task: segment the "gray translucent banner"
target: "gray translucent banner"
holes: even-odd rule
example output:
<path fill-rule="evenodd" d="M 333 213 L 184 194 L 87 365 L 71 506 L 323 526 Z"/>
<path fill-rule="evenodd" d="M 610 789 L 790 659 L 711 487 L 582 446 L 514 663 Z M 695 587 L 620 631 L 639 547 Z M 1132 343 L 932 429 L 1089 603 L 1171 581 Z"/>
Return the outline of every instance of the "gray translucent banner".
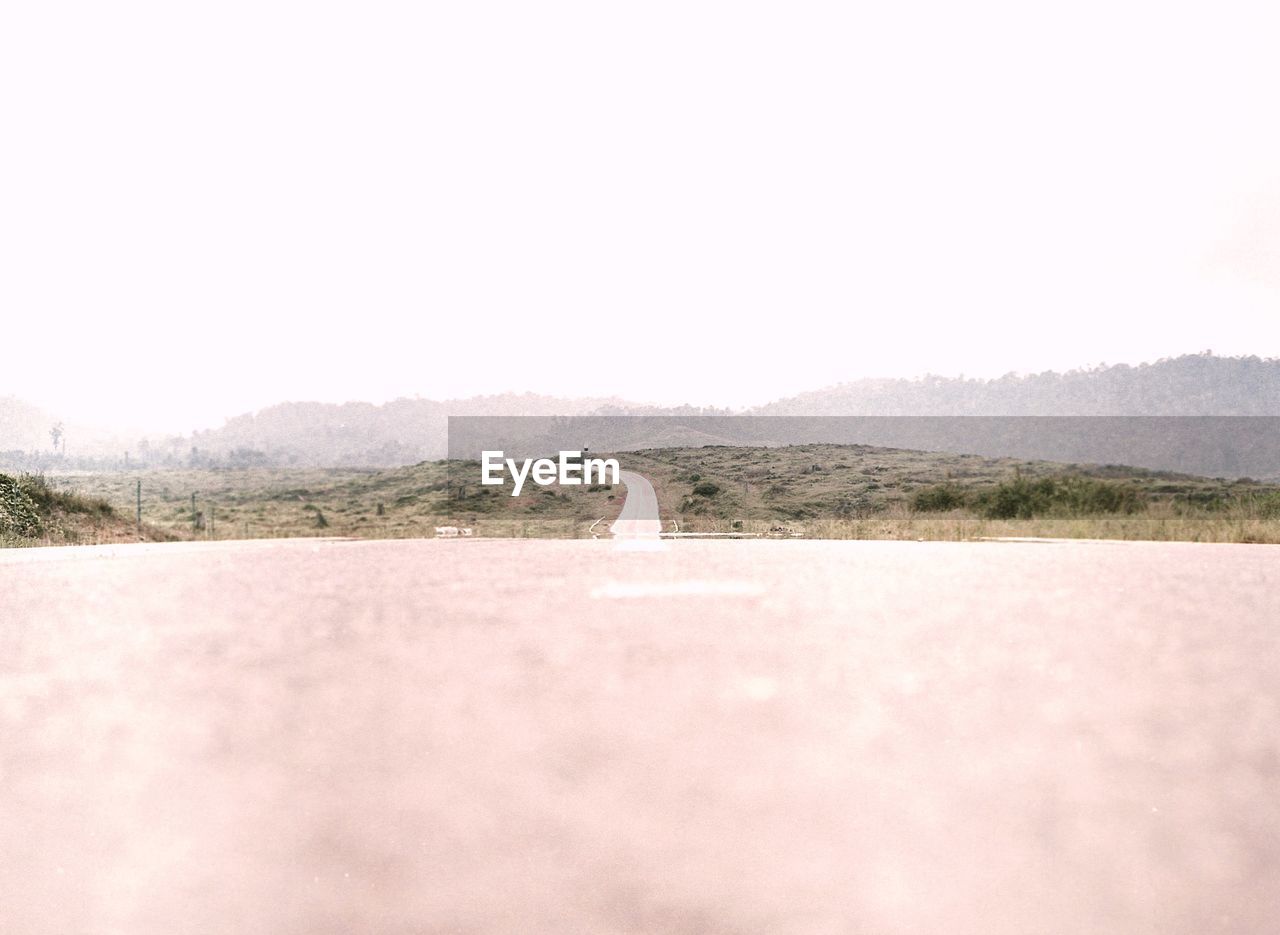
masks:
<path fill-rule="evenodd" d="M 448 458 L 454 462 L 478 462 L 483 451 L 501 451 L 509 458 L 554 458 L 559 452 L 587 450 L 593 455 L 661 448 L 724 446 L 769 447 L 803 444 L 859 445 L 1094 465 L 1120 465 L 1218 478 L 1280 479 L 1280 417 L 1142 416 L 1007 416 L 760 417 L 752 416 L 600 416 L 544 417 L 465 416 L 448 418 Z"/>

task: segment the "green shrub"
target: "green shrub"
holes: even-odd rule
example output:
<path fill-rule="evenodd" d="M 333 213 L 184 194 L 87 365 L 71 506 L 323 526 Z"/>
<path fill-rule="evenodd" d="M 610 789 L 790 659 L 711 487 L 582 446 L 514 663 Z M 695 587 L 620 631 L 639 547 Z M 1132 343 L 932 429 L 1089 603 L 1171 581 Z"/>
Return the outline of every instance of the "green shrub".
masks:
<path fill-rule="evenodd" d="M 44 529 L 37 504 L 25 489 L 22 482 L 4 474 L 0 474 L 0 533 L 25 537 L 38 536 Z"/>
<path fill-rule="evenodd" d="M 985 517 L 995 519 L 1026 519 L 1045 516 L 1077 516 L 1104 513 L 1133 513 L 1145 509 L 1146 503 L 1135 489 L 1123 485 L 1085 477 L 1063 477 L 1032 480 L 1017 478 L 977 495 L 977 506 Z"/>
<path fill-rule="evenodd" d="M 1083 515 L 1101 513 L 1118 513 L 1131 514 L 1145 510 L 1147 505 L 1140 491 L 1129 485 L 1082 477 L 1068 477 L 1060 480 L 1056 486 L 1057 499 L 1070 515 Z"/>
<path fill-rule="evenodd" d="M 1195 511 L 1202 511 L 1218 513 L 1227 510 L 1233 501 L 1222 490 L 1191 490 L 1183 494 L 1174 495 L 1173 503 L 1178 507 Z"/>
<path fill-rule="evenodd" d="M 695 496 L 710 497 L 717 495 L 720 491 L 720 487 L 715 483 L 708 481 L 704 481 L 695 485 L 692 492 Z"/>
<path fill-rule="evenodd" d="M 101 516 L 109 516 L 114 514 L 114 509 L 105 501 L 99 498 L 87 497 L 68 491 L 61 491 L 54 489 L 42 475 L 25 474 L 13 480 L 35 506 L 38 514 L 46 516 L 56 510 L 65 512 Z"/>
<path fill-rule="evenodd" d="M 1280 519 L 1280 492 L 1273 492 L 1264 496 L 1258 498 L 1255 502 L 1258 516 L 1264 519 Z"/>
<path fill-rule="evenodd" d="M 966 502 L 965 494 L 961 489 L 953 485 L 945 484 L 921 489 L 915 492 L 911 499 L 911 509 L 922 512 L 943 512 L 953 510 L 964 506 Z"/>

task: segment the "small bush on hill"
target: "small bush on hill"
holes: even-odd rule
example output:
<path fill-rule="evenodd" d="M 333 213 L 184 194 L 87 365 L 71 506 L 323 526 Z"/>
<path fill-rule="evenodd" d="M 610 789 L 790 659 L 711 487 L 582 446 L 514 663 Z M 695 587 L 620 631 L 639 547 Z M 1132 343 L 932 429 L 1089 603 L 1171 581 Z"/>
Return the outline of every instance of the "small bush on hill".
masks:
<path fill-rule="evenodd" d="M 40 514 L 47 515 L 59 510 L 65 513 L 81 514 L 100 517 L 114 516 L 114 509 L 104 500 L 67 491 L 60 491 L 53 488 L 43 476 L 37 475 L 25 474 L 15 480 L 17 484 L 35 505 Z"/>
<path fill-rule="evenodd" d="M 1270 519 L 1280 519 L 1280 492 L 1274 492 L 1254 500 L 1259 518 Z"/>
<path fill-rule="evenodd" d="M 0 473 L 0 535 L 34 538 L 54 531 L 66 532 L 58 518 L 73 514 L 83 514 L 98 520 L 114 515 L 114 509 L 103 500 L 54 489 L 42 476 L 24 475 L 16 477 Z"/>
<path fill-rule="evenodd" d="M 965 505 L 966 499 L 964 492 L 960 489 L 952 485 L 940 485 L 921 489 L 913 494 L 911 505 L 914 510 L 922 512 L 943 512 L 959 508 Z"/>
<path fill-rule="evenodd" d="M 1220 512 L 1226 511 L 1233 501 L 1222 490 L 1192 490 L 1174 496 L 1173 502 L 1179 506 L 1199 511 Z"/>
<path fill-rule="evenodd" d="M 0 533 L 24 537 L 34 537 L 41 533 L 43 526 L 37 505 L 18 480 L 8 475 L 0 474 Z"/>
<path fill-rule="evenodd" d="M 1145 509 L 1146 503 L 1135 489 L 1118 484 L 1086 477 L 1064 477 L 1033 480 L 1018 478 L 979 494 L 976 503 L 983 515 L 994 519 L 1026 519 L 1044 516 L 1075 516 L 1104 513 L 1133 513 Z"/>

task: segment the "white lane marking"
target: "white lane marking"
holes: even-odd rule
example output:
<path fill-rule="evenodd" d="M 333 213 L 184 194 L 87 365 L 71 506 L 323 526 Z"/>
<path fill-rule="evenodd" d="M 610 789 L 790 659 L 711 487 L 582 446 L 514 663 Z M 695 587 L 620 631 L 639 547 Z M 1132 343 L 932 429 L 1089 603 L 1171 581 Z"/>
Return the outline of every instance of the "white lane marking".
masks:
<path fill-rule="evenodd" d="M 744 693 L 749 699 L 757 701 L 766 701 L 771 699 L 778 693 L 779 687 L 777 681 L 773 678 L 760 676 L 747 679 L 743 685 Z"/>
<path fill-rule="evenodd" d="M 756 582 L 725 580 L 695 580 L 672 582 L 609 582 L 593 589 L 590 593 L 591 598 L 625 599 L 676 596 L 680 597 L 703 596 L 719 597 L 732 596 L 758 596 L 765 593 L 765 588 Z"/>
<path fill-rule="evenodd" d="M 668 544 L 662 539 L 656 536 L 647 536 L 631 537 L 615 534 L 612 540 L 613 544 L 613 550 L 619 552 L 663 552 L 669 549 Z"/>

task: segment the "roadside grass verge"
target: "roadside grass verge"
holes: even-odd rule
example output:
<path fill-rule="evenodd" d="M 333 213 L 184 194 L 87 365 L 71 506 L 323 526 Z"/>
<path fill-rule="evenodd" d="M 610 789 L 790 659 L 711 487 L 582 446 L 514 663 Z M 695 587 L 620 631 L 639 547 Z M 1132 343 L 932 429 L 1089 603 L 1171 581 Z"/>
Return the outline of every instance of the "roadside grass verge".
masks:
<path fill-rule="evenodd" d="M 1203 517 L 1184 515 L 1147 515 L 1022 519 L 989 519 L 978 516 L 955 515 L 942 517 L 905 514 L 853 519 L 820 519 L 797 524 L 770 524 L 762 521 L 695 523 L 684 527 L 686 531 L 751 534 L 762 537 L 796 537 L 822 539 L 873 539 L 943 541 L 968 541 L 987 538 L 1044 538 L 1280 544 L 1280 520 L 1242 517 Z"/>
<path fill-rule="evenodd" d="M 144 524 L 140 527 L 127 517 L 119 515 L 114 507 L 103 498 L 57 487 L 42 475 L 23 474 L 16 477 L 0 473 L 0 547 L 82 544 L 135 541 L 165 541 L 174 537 L 163 530 Z"/>
<path fill-rule="evenodd" d="M 651 479 L 658 497 L 664 530 L 823 538 L 962 539 L 1003 536 L 1250 542 L 1280 542 L 1280 485 L 1241 479 L 1204 478 L 1112 465 L 1082 465 L 844 445 L 807 445 L 772 448 L 709 447 L 649 450 L 616 454 L 622 465 Z M 222 539 L 316 536 L 379 538 L 432 537 L 437 526 L 470 527 L 474 536 L 545 538 L 604 536 L 626 497 L 622 486 L 538 487 L 530 485 L 516 498 L 466 479 L 472 465 L 439 461 L 392 469 L 282 469 L 202 470 L 60 475 L 46 481 L 55 492 L 92 501 L 99 499 L 132 522 L 136 484 L 141 479 L 143 518 L 162 534 L 177 538 Z"/>

